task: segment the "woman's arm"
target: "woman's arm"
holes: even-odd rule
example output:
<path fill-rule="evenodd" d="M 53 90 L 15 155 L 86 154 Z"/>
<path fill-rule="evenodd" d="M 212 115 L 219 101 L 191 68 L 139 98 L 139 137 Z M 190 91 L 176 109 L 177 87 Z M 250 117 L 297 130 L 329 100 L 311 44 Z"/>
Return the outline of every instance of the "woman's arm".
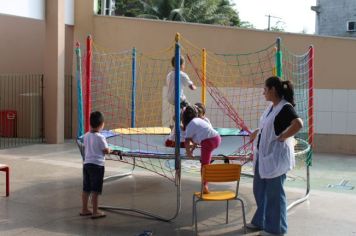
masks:
<path fill-rule="evenodd" d="M 294 118 L 296 119 L 292 120 L 291 125 L 284 131 L 278 136 L 278 141 L 282 142 L 286 140 L 288 138 L 293 136 L 303 127 L 303 123 L 302 119 L 298 118 Z"/>
<path fill-rule="evenodd" d="M 257 136 L 257 135 L 259 131 L 259 129 L 254 130 L 249 136 L 250 138 L 251 143 L 252 142 L 253 142 Z"/>

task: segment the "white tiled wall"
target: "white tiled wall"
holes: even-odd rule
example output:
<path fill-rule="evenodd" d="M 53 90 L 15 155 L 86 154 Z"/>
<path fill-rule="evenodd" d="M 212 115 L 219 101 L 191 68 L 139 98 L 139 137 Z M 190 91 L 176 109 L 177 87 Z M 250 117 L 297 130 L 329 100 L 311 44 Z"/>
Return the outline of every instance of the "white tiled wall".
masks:
<path fill-rule="evenodd" d="M 314 92 L 314 117 L 315 133 L 320 134 L 337 134 L 356 135 L 356 90 L 332 89 L 316 89 Z M 185 90 L 185 94 L 189 98 L 191 102 L 195 102 L 200 101 L 200 88 L 195 91 Z M 167 114 L 167 107 L 163 106 L 163 114 Z M 208 105 L 211 101 L 211 98 L 208 94 L 207 99 Z M 166 120 L 171 119 L 172 113 L 166 117 Z M 163 99 L 166 100 L 165 97 L 166 89 L 164 89 L 163 95 Z"/>
<path fill-rule="evenodd" d="M 314 122 L 315 126 L 315 132 L 321 134 L 341 134 L 356 135 L 356 90 L 316 89 L 314 95 L 314 112 L 315 118 Z"/>
<path fill-rule="evenodd" d="M 348 90 L 348 110 L 346 111 L 356 113 L 356 90 Z"/>

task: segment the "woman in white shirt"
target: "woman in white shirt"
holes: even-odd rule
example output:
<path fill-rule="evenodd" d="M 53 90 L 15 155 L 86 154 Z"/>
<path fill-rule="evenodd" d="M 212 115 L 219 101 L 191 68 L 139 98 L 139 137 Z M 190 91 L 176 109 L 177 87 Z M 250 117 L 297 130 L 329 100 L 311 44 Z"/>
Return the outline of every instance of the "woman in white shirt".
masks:
<path fill-rule="evenodd" d="M 254 141 L 258 134 L 257 147 L 257 151 L 254 160 L 255 165 L 253 187 L 254 196 L 256 201 L 257 209 L 250 224 L 247 224 L 247 228 L 261 230 L 260 235 L 283 235 L 287 233 L 287 208 L 286 197 L 283 186 L 286 178 L 286 173 L 290 170 L 294 168 L 295 164 L 293 136 L 303 127 L 303 123 L 294 110 L 294 92 L 293 85 L 288 81 L 283 81 L 278 77 L 270 77 L 265 82 L 264 95 L 266 100 L 271 102 L 264 112 L 260 120 L 260 127 L 251 134 L 250 138 Z"/>

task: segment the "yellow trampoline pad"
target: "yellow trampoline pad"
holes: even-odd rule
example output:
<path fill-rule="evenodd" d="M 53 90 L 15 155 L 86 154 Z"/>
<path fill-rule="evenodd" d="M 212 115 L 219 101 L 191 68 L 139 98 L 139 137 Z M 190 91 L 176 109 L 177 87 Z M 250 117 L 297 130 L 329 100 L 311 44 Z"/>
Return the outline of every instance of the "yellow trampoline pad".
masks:
<path fill-rule="evenodd" d="M 170 128 L 166 127 L 140 127 L 138 128 L 123 128 L 113 129 L 112 131 L 116 133 L 123 134 L 162 134 L 170 134 L 171 130 Z"/>

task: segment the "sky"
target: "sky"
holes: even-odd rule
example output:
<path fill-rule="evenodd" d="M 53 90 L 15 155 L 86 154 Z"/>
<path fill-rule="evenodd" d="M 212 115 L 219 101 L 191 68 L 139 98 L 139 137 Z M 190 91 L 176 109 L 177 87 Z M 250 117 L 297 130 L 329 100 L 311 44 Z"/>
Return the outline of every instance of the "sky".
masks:
<path fill-rule="evenodd" d="M 283 27 L 286 32 L 303 33 L 313 34 L 315 31 L 315 12 L 310 9 L 316 4 L 316 0 L 231 0 L 231 2 L 235 4 L 235 8 L 239 13 L 240 21 L 247 21 L 253 24 L 256 29 L 267 29 L 268 25 L 268 17 L 265 15 L 271 15 L 270 22 L 271 27 L 277 24 Z"/>

